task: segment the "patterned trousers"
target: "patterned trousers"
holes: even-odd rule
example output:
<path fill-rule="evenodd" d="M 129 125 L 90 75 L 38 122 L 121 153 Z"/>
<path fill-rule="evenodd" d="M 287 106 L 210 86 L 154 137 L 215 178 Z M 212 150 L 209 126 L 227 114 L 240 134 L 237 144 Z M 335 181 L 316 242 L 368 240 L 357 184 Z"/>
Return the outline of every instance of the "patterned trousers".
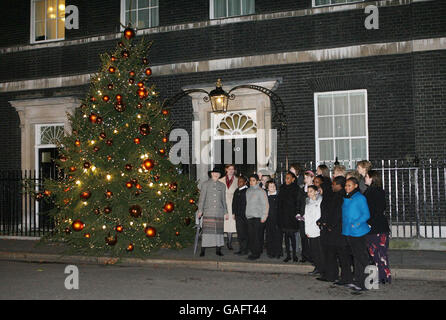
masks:
<path fill-rule="evenodd" d="M 389 235 L 386 233 L 382 233 L 380 234 L 370 234 L 366 235 L 367 246 L 369 255 L 373 259 L 374 263 L 377 267 L 379 272 L 379 280 L 382 282 L 386 282 L 391 283 L 391 275 L 390 268 L 388 260 L 388 254 L 387 252 L 389 244 Z"/>

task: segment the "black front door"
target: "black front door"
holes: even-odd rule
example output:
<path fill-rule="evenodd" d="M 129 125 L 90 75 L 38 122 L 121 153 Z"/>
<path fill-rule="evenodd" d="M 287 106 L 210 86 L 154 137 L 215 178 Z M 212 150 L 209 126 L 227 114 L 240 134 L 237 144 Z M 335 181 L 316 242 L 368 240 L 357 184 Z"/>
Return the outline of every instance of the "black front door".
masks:
<path fill-rule="evenodd" d="M 218 165 L 235 164 L 237 175 L 241 174 L 247 176 L 257 171 L 257 138 L 241 138 L 239 139 L 234 139 L 214 140 L 214 165 Z"/>
<path fill-rule="evenodd" d="M 39 177 L 42 184 L 42 188 L 45 189 L 45 180 L 50 179 L 57 179 L 58 175 L 58 171 L 54 160 L 58 157 L 58 148 L 43 148 L 39 149 L 38 156 L 38 163 Z M 45 229 L 51 229 L 53 224 L 52 220 L 48 215 L 48 211 L 52 209 L 53 207 L 52 203 L 45 201 L 39 201 L 39 227 Z"/>

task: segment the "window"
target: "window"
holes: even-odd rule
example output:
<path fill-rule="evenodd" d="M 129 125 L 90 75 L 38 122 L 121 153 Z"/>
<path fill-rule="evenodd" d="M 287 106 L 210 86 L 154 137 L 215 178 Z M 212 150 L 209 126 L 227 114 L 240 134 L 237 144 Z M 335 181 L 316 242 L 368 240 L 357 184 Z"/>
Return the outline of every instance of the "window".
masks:
<path fill-rule="evenodd" d="M 367 90 L 353 90 L 351 91 L 343 91 L 319 93 L 315 93 L 315 106 L 316 150 L 316 159 L 318 163 L 325 162 L 334 161 L 337 156 L 339 162 L 347 167 L 354 168 L 356 161 L 368 159 L 368 135 L 367 102 Z"/>
<path fill-rule="evenodd" d="M 334 5 L 339 4 L 346 4 L 356 2 L 362 2 L 365 0 L 313 0 L 313 7 L 322 6 Z"/>
<path fill-rule="evenodd" d="M 63 40 L 65 35 L 65 0 L 31 0 L 31 43 L 46 41 Z"/>
<path fill-rule="evenodd" d="M 255 0 L 210 0 L 210 13 L 211 19 L 226 18 L 226 17 L 246 15 L 253 14 L 255 13 Z"/>
<path fill-rule="evenodd" d="M 155 27 L 159 25 L 159 0 L 121 0 L 121 20 L 126 27 L 130 21 L 133 28 L 141 29 Z"/>

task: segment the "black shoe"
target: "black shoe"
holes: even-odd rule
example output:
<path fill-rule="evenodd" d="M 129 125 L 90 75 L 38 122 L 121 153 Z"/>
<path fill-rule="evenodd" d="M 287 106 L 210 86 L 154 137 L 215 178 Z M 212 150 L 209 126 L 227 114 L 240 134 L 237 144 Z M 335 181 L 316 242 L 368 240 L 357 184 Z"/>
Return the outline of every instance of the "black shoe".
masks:
<path fill-rule="evenodd" d="M 346 285 L 350 283 L 348 282 L 347 282 L 339 280 L 340 281 L 337 281 L 333 282 L 334 285 L 339 286 L 346 286 Z"/>
<path fill-rule="evenodd" d="M 354 287 L 351 289 L 354 290 L 350 293 L 353 295 L 360 295 L 368 290 L 364 288 Z"/>
<path fill-rule="evenodd" d="M 298 258 L 296 257 L 294 257 L 293 260 L 293 262 L 299 262 Z"/>
<path fill-rule="evenodd" d="M 318 277 L 315 279 L 320 281 L 327 282 L 331 282 L 331 281 L 326 279 L 322 277 Z"/>
<path fill-rule="evenodd" d="M 249 255 L 248 258 L 250 260 L 254 260 L 259 259 L 259 256 L 257 256 Z"/>
<path fill-rule="evenodd" d="M 308 273 L 311 275 L 320 275 L 320 274 L 319 270 L 315 269 L 311 272 Z"/>
<path fill-rule="evenodd" d="M 225 255 L 221 252 L 221 248 L 218 248 L 216 251 L 216 255 L 220 256 L 224 256 Z"/>
<path fill-rule="evenodd" d="M 242 251 L 238 251 L 233 253 L 236 255 L 242 255 Z"/>
<path fill-rule="evenodd" d="M 308 261 L 304 258 L 303 258 L 299 261 L 302 263 L 304 263 Z"/>
<path fill-rule="evenodd" d="M 200 257 L 206 256 L 205 255 L 205 250 L 206 249 L 202 248 L 200 253 Z"/>
<path fill-rule="evenodd" d="M 275 256 L 270 254 L 267 254 L 267 257 L 271 259 L 275 258 Z"/>
<path fill-rule="evenodd" d="M 243 252 L 239 255 L 248 255 L 248 251 L 241 251 Z"/>
<path fill-rule="evenodd" d="M 291 257 L 287 256 L 283 261 L 283 262 L 287 262 L 291 260 Z"/>

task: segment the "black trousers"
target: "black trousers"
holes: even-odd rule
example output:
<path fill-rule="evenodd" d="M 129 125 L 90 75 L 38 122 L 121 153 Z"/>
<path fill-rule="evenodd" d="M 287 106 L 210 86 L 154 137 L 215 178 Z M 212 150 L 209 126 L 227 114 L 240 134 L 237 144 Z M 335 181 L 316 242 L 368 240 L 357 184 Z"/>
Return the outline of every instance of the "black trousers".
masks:
<path fill-rule="evenodd" d="M 275 257 L 281 256 L 283 254 L 282 245 L 282 233 L 278 226 L 276 221 L 272 221 L 267 219 L 266 223 L 266 250 L 268 255 Z"/>
<path fill-rule="evenodd" d="M 312 259 L 316 269 L 323 275 L 325 271 L 324 268 L 324 257 L 320 241 L 320 237 L 315 237 L 317 238 L 309 238 L 309 242 L 311 254 Z"/>
<path fill-rule="evenodd" d="M 355 237 L 347 236 L 347 241 L 351 250 L 353 256 L 354 268 L 354 279 L 353 283 L 361 288 L 365 288 L 365 280 L 367 276 L 364 272 L 367 265 L 369 265 L 369 256 L 367 250 L 366 241 L 365 236 L 359 237 Z"/>
<path fill-rule="evenodd" d="M 313 262 L 313 258 L 311 256 L 309 241 L 305 233 L 305 223 L 304 221 L 300 221 L 298 222 L 299 226 L 299 232 L 301 240 L 302 256 L 302 258 L 310 262 Z"/>
<path fill-rule="evenodd" d="M 351 257 L 347 246 L 342 246 L 326 244 L 322 244 L 322 248 L 324 255 L 325 260 L 324 271 L 324 275 L 326 279 L 330 281 L 334 281 L 339 279 L 339 265 L 341 268 L 341 277 L 340 281 L 344 283 L 353 283 L 353 278 L 351 261 Z"/>
<path fill-rule="evenodd" d="M 235 217 L 236 225 L 237 237 L 239 244 L 239 251 L 246 253 L 248 252 L 248 222 L 247 218 L 242 216 L 242 217 L 237 216 Z"/>
<path fill-rule="evenodd" d="M 260 222 L 261 218 L 251 218 L 249 219 L 248 220 L 248 244 L 249 250 L 254 257 L 259 257 L 261 254 L 263 250 L 263 245 L 264 237 L 263 232 L 264 228 L 264 224 Z"/>
<path fill-rule="evenodd" d="M 290 231 L 284 231 L 283 233 L 285 244 L 287 257 L 291 257 L 290 247 L 290 243 L 291 243 L 292 253 L 292 257 L 295 258 L 296 256 L 296 232 Z"/>

